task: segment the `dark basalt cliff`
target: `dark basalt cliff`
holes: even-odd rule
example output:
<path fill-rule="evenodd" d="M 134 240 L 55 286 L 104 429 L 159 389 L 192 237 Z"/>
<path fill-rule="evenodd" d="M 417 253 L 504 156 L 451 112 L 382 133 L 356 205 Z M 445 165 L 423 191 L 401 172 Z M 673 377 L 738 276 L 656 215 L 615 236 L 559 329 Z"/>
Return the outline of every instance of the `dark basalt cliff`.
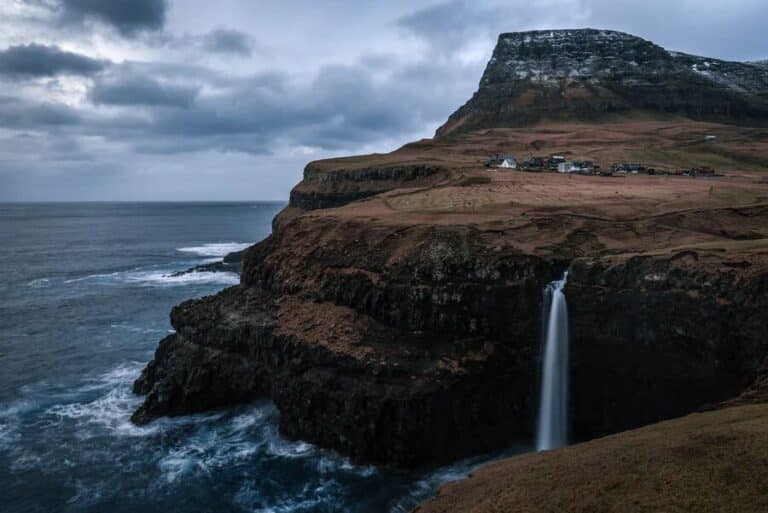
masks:
<path fill-rule="evenodd" d="M 572 338 L 573 439 L 582 440 L 684 414 L 733 398 L 753 382 L 768 349 L 768 253 L 761 241 L 768 240 L 768 186 L 760 181 L 715 185 L 658 176 L 647 181 L 521 173 L 495 183 L 478 166 L 478 156 L 487 152 L 482 132 L 452 146 L 452 137 L 414 143 L 393 153 L 310 163 L 288 206 L 275 220 L 273 234 L 245 252 L 241 284 L 213 296 L 182 303 L 170 313 L 175 333 L 165 338 L 133 388 L 147 398 L 132 418 L 136 423 L 270 397 L 280 410 L 280 433 L 341 451 L 356 461 L 407 467 L 431 465 L 505 447 L 516 439 L 530 440 L 535 424 L 543 285 L 571 270 L 567 290 Z M 735 113 L 736 98 L 765 94 L 766 75 L 756 67 L 673 54 L 638 38 L 607 31 L 550 31 L 502 36 L 476 96 L 444 126 L 443 133 L 518 120 L 519 110 L 504 98 L 518 97 L 518 87 L 536 88 L 547 101 L 532 100 L 536 117 L 552 109 L 565 115 L 634 108 L 634 101 L 657 102 L 660 110 L 684 109 L 687 114 Z M 601 102 L 563 103 L 561 92 L 600 90 Z M 699 98 L 669 88 L 693 78 L 704 80 Z M 761 116 L 764 98 L 737 111 L 740 116 Z M 599 140 L 600 148 L 631 143 L 628 138 Z M 746 151 L 761 148 L 760 134 L 751 134 L 748 144 Z M 573 202 L 563 202 L 556 188 L 573 193 Z M 538 59 L 520 58 L 523 46 Z M 698 198 L 713 205 L 683 204 Z M 652 92 L 662 83 L 665 94 Z"/>
<path fill-rule="evenodd" d="M 622 259 L 589 258 L 594 245 L 589 238 L 574 238 L 562 251 L 568 258 L 529 254 L 503 244 L 497 229 L 451 225 L 390 225 L 307 213 L 286 221 L 270 237 L 247 251 L 241 285 L 207 298 L 187 302 L 173 309 L 171 319 L 176 333 L 166 338 L 134 387 L 148 398 L 133 418 L 141 423 L 162 415 L 177 415 L 271 396 L 280 410 L 281 433 L 339 450 L 355 460 L 409 467 L 434 464 L 503 447 L 515 439 L 527 439 L 532 435 L 537 399 L 537 365 L 542 287 L 570 266 L 573 274 L 567 289 L 572 329 L 574 438 L 585 439 L 686 413 L 733 397 L 752 381 L 766 348 L 768 274 L 736 272 L 742 263 L 733 261 L 733 271 L 707 267 L 696 252 Z M 549 219 L 533 220 L 546 229 Z"/>
<path fill-rule="evenodd" d="M 659 118 L 678 116 L 699 120 L 742 123 L 764 126 L 768 123 L 768 69 L 757 63 L 730 62 L 669 51 L 641 38 L 615 31 L 584 29 L 524 32 L 501 34 L 474 96 L 437 130 L 438 137 L 484 128 L 523 126 L 546 120 L 571 120 L 593 121 L 614 119 L 618 117 Z"/>

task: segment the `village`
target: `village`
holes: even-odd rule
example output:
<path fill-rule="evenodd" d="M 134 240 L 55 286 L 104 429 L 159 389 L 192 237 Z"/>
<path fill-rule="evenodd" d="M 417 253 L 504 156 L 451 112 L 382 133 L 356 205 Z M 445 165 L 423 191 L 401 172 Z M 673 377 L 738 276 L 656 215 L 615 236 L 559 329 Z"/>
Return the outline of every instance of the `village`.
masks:
<path fill-rule="evenodd" d="M 716 176 L 715 170 L 709 167 L 696 167 L 676 169 L 669 169 L 646 166 L 640 163 L 614 163 L 609 167 L 603 167 L 591 160 L 569 160 L 564 155 L 556 154 L 545 156 L 532 156 L 520 163 L 514 155 L 491 154 L 485 161 L 485 167 L 528 172 L 554 172 L 583 175 L 602 176 L 614 176 L 643 174 L 650 175 L 663 175 L 693 177 L 712 177 Z"/>

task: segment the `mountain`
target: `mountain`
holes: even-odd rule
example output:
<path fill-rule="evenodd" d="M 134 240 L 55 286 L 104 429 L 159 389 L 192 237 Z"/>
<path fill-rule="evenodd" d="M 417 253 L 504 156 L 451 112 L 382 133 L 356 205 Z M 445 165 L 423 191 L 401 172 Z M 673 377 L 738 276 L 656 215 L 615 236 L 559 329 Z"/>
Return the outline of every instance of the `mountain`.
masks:
<path fill-rule="evenodd" d="M 586 121 L 626 119 L 666 119 L 678 117 L 751 126 L 768 125 L 768 68 L 765 64 L 731 62 L 669 51 L 651 42 L 629 34 L 608 30 L 580 29 L 533 31 L 501 34 L 475 94 L 437 130 L 436 137 L 487 128 L 525 126 L 544 121 Z"/>
<path fill-rule="evenodd" d="M 672 53 L 637 38 L 616 32 L 555 31 L 503 36 L 475 97 L 454 117 L 449 136 L 412 142 L 391 153 L 335 158 L 309 163 L 286 208 L 274 219 L 272 235 L 245 251 L 240 284 L 212 296 L 187 301 L 171 310 L 172 328 L 133 387 L 146 398 L 132 418 L 139 425 L 165 415 L 180 415 L 268 398 L 278 407 L 280 434 L 338 451 L 356 462 L 406 468 L 428 467 L 506 448 L 516 441 L 530 442 L 536 425 L 544 287 L 568 270 L 567 298 L 570 332 L 571 441 L 584 441 L 686 414 L 740 396 L 740 401 L 763 397 L 768 383 L 761 369 L 768 351 L 768 194 L 768 129 L 694 121 L 679 113 L 636 107 L 653 96 L 666 105 L 728 106 L 737 95 L 750 108 L 760 102 L 761 68 Z M 710 166 L 720 175 L 712 178 L 650 175 L 604 176 L 488 169 L 482 166 L 489 153 L 528 155 L 560 154 L 601 163 L 638 162 L 657 169 L 676 170 Z M 550 41 L 548 68 L 541 57 L 513 60 L 536 49 L 545 37 Z M 752 469 L 737 443 L 729 461 Z M 511 128 L 505 124 L 551 118 L 557 122 Z M 696 79 L 699 96 L 681 91 Z M 739 395 L 749 383 L 757 383 L 749 396 Z M 680 439 L 690 436 L 681 423 Z"/>

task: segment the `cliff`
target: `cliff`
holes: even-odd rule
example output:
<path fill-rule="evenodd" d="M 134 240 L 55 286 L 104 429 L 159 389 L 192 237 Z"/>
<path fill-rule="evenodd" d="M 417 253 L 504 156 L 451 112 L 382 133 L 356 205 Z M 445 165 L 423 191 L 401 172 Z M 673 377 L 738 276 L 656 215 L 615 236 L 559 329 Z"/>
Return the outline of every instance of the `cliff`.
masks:
<path fill-rule="evenodd" d="M 436 131 L 439 137 L 485 128 L 526 126 L 545 121 L 615 121 L 619 119 L 668 119 L 684 117 L 689 119 L 765 126 L 768 119 L 768 70 L 759 64 L 731 62 L 668 51 L 653 43 L 632 35 L 606 30 L 584 29 L 522 32 L 501 34 L 475 94 Z"/>
<path fill-rule="evenodd" d="M 269 396 L 278 404 L 282 434 L 337 449 L 357 460 L 410 467 L 442 462 L 503 447 L 515 439 L 530 439 L 536 407 L 541 288 L 570 265 L 573 277 L 568 288 L 573 336 L 574 437 L 582 440 L 682 414 L 736 395 L 753 377 L 764 350 L 766 254 L 768 184 L 750 181 L 720 190 L 703 181 L 646 177 L 621 187 L 614 178 L 589 178 L 581 185 L 555 174 L 517 174 L 505 181 L 471 180 L 471 173 L 441 186 L 399 188 L 336 208 L 305 211 L 296 206 L 271 236 L 247 251 L 241 285 L 214 296 L 184 303 L 171 312 L 176 333 L 166 338 L 135 387 L 148 398 L 133 419 L 142 423 L 161 415 L 186 413 Z M 561 201 L 566 190 L 572 200 Z"/>
<path fill-rule="evenodd" d="M 138 423 L 268 397 L 280 408 L 280 433 L 341 451 L 356 461 L 406 467 L 433 465 L 531 439 L 537 402 L 539 338 L 543 286 L 570 268 L 568 295 L 572 332 L 573 439 L 583 440 L 682 415 L 733 398 L 754 382 L 766 352 L 768 263 L 768 133 L 763 129 L 679 119 L 589 123 L 550 123 L 532 128 L 496 127 L 488 118 L 473 118 L 449 136 L 412 143 L 391 153 L 312 162 L 292 193 L 289 206 L 275 219 L 273 235 L 246 251 L 241 284 L 210 297 L 184 302 L 170 313 L 175 333 L 165 338 L 133 388 L 147 398 L 132 418 Z M 608 163 L 630 160 L 666 167 L 712 165 L 724 175 L 710 180 L 663 176 L 608 177 L 493 171 L 481 167 L 488 152 L 563 153 Z M 643 57 L 682 60 L 648 43 L 639 44 L 631 60 L 653 68 Z M 745 74 L 740 87 L 758 88 L 761 75 Z M 610 55 L 597 48 L 592 62 L 605 62 Z M 631 36 L 615 35 L 623 49 Z M 525 34 L 501 38 L 527 40 Z M 483 128 L 469 132 L 476 120 Z M 491 83 L 496 72 L 485 71 Z"/>

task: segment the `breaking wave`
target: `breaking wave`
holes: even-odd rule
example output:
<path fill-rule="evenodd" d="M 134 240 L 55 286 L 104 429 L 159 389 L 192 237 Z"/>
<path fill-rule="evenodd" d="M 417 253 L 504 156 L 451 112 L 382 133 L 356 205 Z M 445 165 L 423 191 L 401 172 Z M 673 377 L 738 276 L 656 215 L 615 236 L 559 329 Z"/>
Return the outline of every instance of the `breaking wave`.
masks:
<path fill-rule="evenodd" d="M 222 243 L 209 243 L 198 246 L 194 246 L 177 248 L 179 252 L 189 253 L 204 257 L 223 257 L 230 253 L 243 250 L 251 245 L 253 243 L 235 242 L 226 242 Z"/>
<path fill-rule="evenodd" d="M 134 284 L 148 286 L 178 286 L 204 284 L 231 286 L 239 283 L 239 277 L 236 273 L 228 272 L 200 271 L 193 271 L 177 274 L 177 271 L 163 270 L 140 271 L 134 270 L 131 271 L 95 274 L 64 281 L 68 284 L 85 281 L 94 281 L 105 285 L 114 284 Z"/>
<path fill-rule="evenodd" d="M 119 435 L 132 436 L 145 436 L 154 432 L 156 427 L 139 427 L 130 422 L 130 415 L 141 403 L 141 398 L 132 393 L 131 386 L 141 371 L 143 364 L 136 362 L 121 365 L 81 386 L 78 390 L 78 394 L 87 394 L 95 392 L 104 392 L 93 400 L 80 402 L 59 403 L 48 408 L 44 413 L 48 415 L 49 425 L 69 421 L 74 422 L 80 439 L 90 438 L 99 434 L 98 428 L 105 429 Z"/>
<path fill-rule="evenodd" d="M 239 284 L 240 278 L 236 273 L 226 272 L 198 271 L 192 271 L 181 274 L 177 274 L 169 272 L 155 271 L 140 272 L 128 273 L 125 277 L 125 281 L 129 283 L 137 283 L 152 286 L 175 286 L 197 284 L 215 284 L 228 286 Z"/>
<path fill-rule="evenodd" d="M 40 279 L 35 279 L 28 282 L 27 286 L 34 288 L 42 288 L 46 287 L 50 285 L 50 279 L 48 278 L 38 278 Z"/>

